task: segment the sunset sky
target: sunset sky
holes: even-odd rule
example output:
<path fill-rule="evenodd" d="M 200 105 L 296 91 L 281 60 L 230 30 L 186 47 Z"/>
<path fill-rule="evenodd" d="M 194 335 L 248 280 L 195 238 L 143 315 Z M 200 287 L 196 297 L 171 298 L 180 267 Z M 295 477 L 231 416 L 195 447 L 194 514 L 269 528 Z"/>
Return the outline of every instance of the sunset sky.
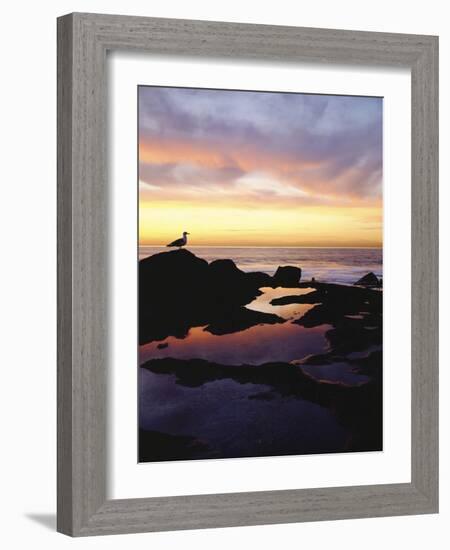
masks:
<path fill-rule="evenodd" d="M 382 246 L 382 99 L 361 97 L 150 87 L 139 87 L 139 237 L 141 246 L 166 244 L 188 230 L 191 245 L 232 246 Z"/>

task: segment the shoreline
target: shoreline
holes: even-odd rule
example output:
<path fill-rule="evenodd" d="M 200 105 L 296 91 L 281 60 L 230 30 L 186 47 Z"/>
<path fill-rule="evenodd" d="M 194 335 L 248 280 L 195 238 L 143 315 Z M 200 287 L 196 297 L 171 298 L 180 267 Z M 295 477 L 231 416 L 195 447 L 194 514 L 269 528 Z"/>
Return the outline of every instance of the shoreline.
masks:
<path fill-rule="evenodd" d="M 209 248 L 232 249 L 287 249 L 285 250 L 294 249 L 309 249 L 342 250 L 383 250 L 383 245 L 377 246 L 263 246 L 241 245 L 236 245 L 232 246 L 228 245 L 193 245 L 188 248 Z M 149 245 L 143 244 L 139 244 L 137 249 L 144 248 L 167 248 L 166 244 Z"/>
<path fill-rule="evenodd" d="M 287 265 L 302 268 L 302 280 L 310 280 L 314 277 L 318 281 L 340 284 L 352 284 L 367 273 L 372 272 L 380 279 L 383 273 L 383 264 L 382 249 L 366 248 L 348 248 L 286 247 L 282 248 L 263 247 L 259 248 L 249 247 L 194 247 L 188 246 L 182 249 L 192 253 L 210 263 L 216 260 L 222 260 L 233 261 L 238 268 L 246 273 L 256 271 L 263 272 L 269 275 L 274 275 L 279 266 Z M 138 263 L 156 254 L 171 251 L 166 247 L 153 246 L 149 248 L 139 248 Z"/>
<path fill-rule="evenodd" d="M 245 271 L 239 268 L 234 261 L 228 258 L 217 259 L 209 262 L 185 248 L 160 252 L 139 261 L 139 312 L 140 344 L 153 339 L 161 340 L 170 335 L 184 338 L 190 327 L 213 324 L 217 325 L 220 320 L 235 319 L 231 324 L 231 330 L 242 330 L 249 327 L 238 324 L 253 324 L 279 321 L 273 317 L 262 313 L 258 315 L 244 307 L 261 294 L 260 288 L 265 287 L 303 288 L 307 284 L 315 289 L 318 296 L 318 284 L 322 289 L 321 298 L 329 298 L 328 294 L 333 293 L 333 303 L 340 300 L 342 308 L 345 301 L 358 302 L 369 297 L 373 287 L 381 287 L 381 280 L 372 271 L 351 284 L 328 283 L 314 277 L 302 281 L 302 268 L 295 266 L 280 264 L 273 275 L 263 271 Z M 141 333 L 147 332 L 146 337 Z"/>

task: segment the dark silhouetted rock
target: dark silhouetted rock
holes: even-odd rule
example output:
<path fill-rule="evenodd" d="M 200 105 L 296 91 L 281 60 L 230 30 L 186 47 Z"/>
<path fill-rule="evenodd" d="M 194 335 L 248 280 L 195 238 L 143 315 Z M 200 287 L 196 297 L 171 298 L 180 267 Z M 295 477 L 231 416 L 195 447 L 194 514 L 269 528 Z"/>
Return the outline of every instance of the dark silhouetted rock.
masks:
<path fill-rule="evenodd" d="M 181 435 L 172 435 L 156 431 L 148 430 L 150 431 L 139 429 L 139 462 L 167 461 L 172 460 L 183 460 L 201 458 L 211 458 L 215 456 L 211 451 L 206 443 L 194 437 Z"/>
<path fill-rule="evenodd" d="M 336 284 L 316 283 L 315 290 L 303 295 L 296 295 L 277 298 L 271 301 L 271 305 L 283 305 L 295 303 L 320 304 L 327 307 L 322 310 L 327 311 L 331 314 L 334 311 L 337 316 L 356 314 L 361 311 L 381 311 L 382 303 L 382 292 L 377 290 Z"/>
<path fill-rule="evenodd" d="M 226 316 L 222 316 L 212 321 L 204 330 L 216 335 L 222 335 L 241 331 L 259 324 L 273 324 L 286 322 L 284 319 L 274 314 L 267 313 L 251 310 L 244 307 L 240 307 L 233 310 L 228 311 Z"/>
<path fill-rule="evenodd" d="M 207 322 L 208 301 L 207 290 L 209 286 L 209 270 L 207 262 L 197 257 L 187 250 L 182 249 L 169 252 L 159 253 L 139 261 L 139 339 L 141 344 L 153 340 L 162 340 L 170 335 L 178 337 L 182 337 L 186 335 L 190 327 L 199 325 Z"/>
<path fill-rule="evenodd" d="M 267 363 L 260 365 L 225 365 L 202 359 L 188 359 L 163 358 L 148 360 L 142 367 L 156 374 L 174 374 L 178 384 L 188 387 L 199 387 L 208 382 L 226 379 L 230 379 L 242 384 L 250 383 L 268 385 L 280 394 L 285 395 L 302 395 L 311 391 L 311 395 L 316 395 L 320 386 L 326 393 L 329 389 L 327 385 L 321 386 L 319 382 L 304 373 L 300 367 L 288 363 L 278 362 Z"/>
<path fill-rule="evenodd" d="M 354 284 L 356 285 L 368 287 L 379 287 L 381 286 L 380 282 L 376 276 L 372 271 L 361 278 L 356 282 Z"/>
<path fill-rule="evenodd" d="M 277 396 L 274 392 L 268 391 L 264 392 L 262 392 L 254 394 L 248 396 L 248 399 L 252 400 L 267 401 L 271 401 L 277 398 Z"/>
<path fill-rule="evenodd" d="M 355 367 L 355 372 L 373 377 L 382 378 L 382 350 L 377 350 L 370 353 L 365 357 L 349 360 Z"/>
<path fill-rule="evenodd" d="M 300 360 L 294 362 L 295 364 L 300 365 L 310 365 L 317 366 L 328 365 L 343 359 L 342 357 L 337 357 L 334 353 L 330 353 L 312 354 L 305 357 Z"/>
<path fill-rule="evenodd" d="M 310 329 L 324 324 L 333 326 L 325 334 L 330 346 L 330 360 L 336 360 L 337 356 L 344 356 L 355 351 L 361 351 L 375 345 L 382 345 L 382 303 L 383 295 L 381 291 L 368 288 L 322 283 L 316 283 L 316 290 L 303 296 L 290 296 L 273 300 L 272 304 L 276 305 L 288 303 L 310 303 L 317 304 L 300 318 L 293 322 Z"/>
<path fill-rule="evenodd" d="M 242 307 L 252 301 L 261 294 L 260 286 L 273 286 L 273 278 L 265 273 L 245 273 L 236 266 L 232 260 L 225 259 L 213 261 L 209 264 L 185 249 L 159 253 L 139 261 L 139 340 L 141 344 L 155 340 L 162 340 L 169 336 L 184 338 L 191 327 L 213 324 L 218 327 L 220 319 L 224 327 L 228 322 L 228 328 L 217 329 L 227 331 L 239 326 L 246 328 L 264 321 L 261 315 L 259 321 L 254 313 L 249 313 Z M 267 322 L 279 322 L 277 316 L 266 316 Z"/>
<path fill-rule="evenodd" d="M 227 259 L 215 260 L 209 264 L 209 288 L 207 289 L 216 307 L 220 309 L 227 308 L 231 305 L 243 305 L 248 303 L 261 293 L 255 283 L 255 282 L 248 278 L 247 274 L 239 269 L 232 260 Z"/>
<path fill-rule="evenodd" d="M 382 345 L 382 329 L 381 325 L 372 329 L 367 328 L 357 319 L 350 323 L 340 323 L 334 328 L 328 331 L 325 335 L 334 353 L 341 354 L 349 354 L 356 351 L 362 351 L 374 346 Z"/>
<path fill-rule="evenodd" d="M 168 347 L 170 345 L 166 342 L 162 343 L 161 343 L 157 345 L 157 349 L 164 349 Z"/>
<path fill-rule="evenodd" d="M 240 270 L 231 259 L 220 259 L 210 262 L 209 267 L 210 271 L 218 277 L 228 277 L 232 278 L 245 276 L 245 273 Z"/>
<path fill-rule="evenodd" d="M 273 286 L 273 279 L 270 275 L 263 272 L 250 272 L 246 274 L 247 278 L 256 288 L 269 287 Z"/>
<path fill-rule="evenodd" d="M 300 295 L 292 295 L 284 296 L 271 300 L 270 304 L 276 306 L 283 305 L 296 304 L 294 303 L 303 304 L 315 304 L 322 303 L 326 299 L 326 295 L 323 291 L 315 290 L 306 294 Z"/>
<path fill-rule="evenodd" d="M 279 266 L 274 276 L 273 280 L 274 286 L 288 287 L 296 287 L 300 281 L 301 277 L 301 269 L 297 267 L 291 266 Z"/>

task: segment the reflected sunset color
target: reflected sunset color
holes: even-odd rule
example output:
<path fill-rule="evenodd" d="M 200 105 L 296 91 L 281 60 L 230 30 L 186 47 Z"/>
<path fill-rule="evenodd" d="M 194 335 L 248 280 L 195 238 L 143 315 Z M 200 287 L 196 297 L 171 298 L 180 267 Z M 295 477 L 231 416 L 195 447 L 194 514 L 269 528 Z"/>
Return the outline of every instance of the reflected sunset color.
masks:
<path fill-rule="evenodd" d="M 168 347 L 158 348 L 161 342 L 153 342 L 140 347 L 140 362 L 144 363 L 147 359 L 168 357 L 187 359 L 194 357 L 229 365 L 249 364 L 256 365 L 272 361 L 289 361 L 302 358 L 318 351 L 324 351 L 326 347 L 325 332 L 332 327 L 325 325 L 312 329 L 308 329 L 291 323 L 283 324 L 268 325 L 261 324 L 242 331 L 218 336 L 205 331 L 205 327 L 197 327 L 191 328 L 186 338 L 182 339 L 170 337 L 165 340 L 163 345 Z M 313 289 L 276 289 L 262 288 L 262 293 L 246 308 L 267 313 L 274 313 L 287 320 L 301 317 L 314 306 L 310 304 L 292 304 L 281 306 L 270 305 L 270 301 L 275 298 L 287 295 L 297 295 L 306 294 Z"/>

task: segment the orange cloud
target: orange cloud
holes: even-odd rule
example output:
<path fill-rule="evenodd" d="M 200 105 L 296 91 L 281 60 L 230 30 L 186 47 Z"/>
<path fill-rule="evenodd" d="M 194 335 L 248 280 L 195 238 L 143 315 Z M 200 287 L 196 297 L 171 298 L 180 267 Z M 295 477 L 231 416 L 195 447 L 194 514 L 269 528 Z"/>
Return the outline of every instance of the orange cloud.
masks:
<path fill-rule="evenodd" d="M 248 145 L 238 148 L 220 144 L 220 150 L 218 145 L 192 141 L 193 142 L 156 139 L 152 140 L 146 138 L 140 140 L 139 149 L 139 161 L 146 163 L 160 164 L 167 163 L 190 163 L 212 168 L 219 168 L 232 162 L 238 167 L 245 171 L 262 170 L 269 170 L 275 173 L 287 174 L 300 167 L 305 168 L 316 168 L 320 166 L 320 162 L 307 161 L 300 158 L 294 160 L 281 153 L 268 155 L 261 151 Z"/>

